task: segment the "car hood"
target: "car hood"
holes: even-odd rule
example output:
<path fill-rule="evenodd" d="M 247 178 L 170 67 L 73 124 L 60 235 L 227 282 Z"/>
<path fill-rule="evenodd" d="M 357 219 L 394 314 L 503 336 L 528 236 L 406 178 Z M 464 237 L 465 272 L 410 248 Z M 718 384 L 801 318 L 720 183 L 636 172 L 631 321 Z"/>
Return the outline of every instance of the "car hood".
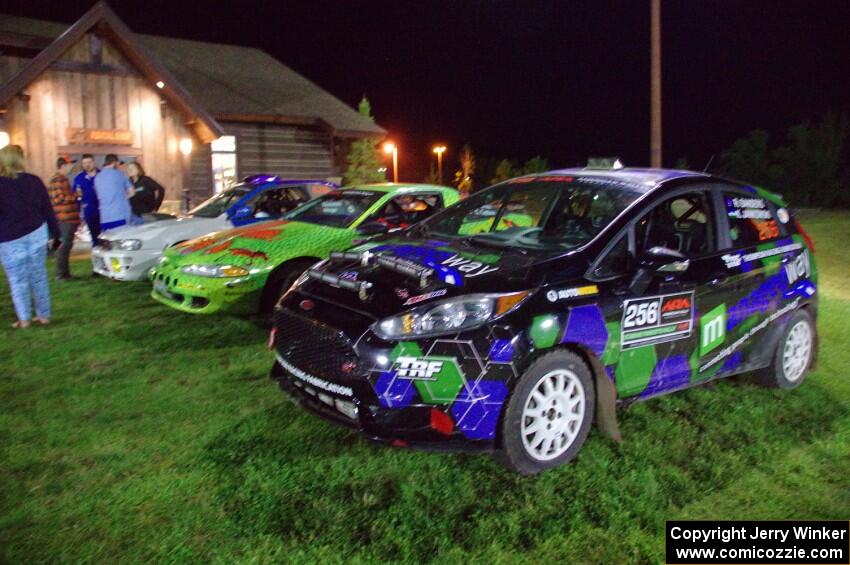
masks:
<path fill-rule="evenodd" d="M 336 287 L 326 282 L 311 280 L 302 285 L 301 292 L 380 317 L 388 316 L 435 299 L 478 292 L 485 293 L 497 293 L 527 290 L 540 284 L 542 271 L 536 267 L 541 264 L 541 256 L 509 248 L 488 248 L 457 241 L 429 240 L 412 240 L 402 237 L 372 242 L 356 247 L 353 251 L 375 253 L 403 260 L 408 264 L 433 269 L 434 275 L 429 284 L 423 287 L 415 276 L 406 275 L 380 265 L 363 266 L 356 260 L 329 262 L 323 271 L 349 281 L 365 281 L 372 284 L 369 298 L 365 301 L 354 291 Z"/>
<path fill-rule="evenodd" d="M 169 261 L 180 265 L 197 264 L 225 264 L 256 268 L 276 265 L 290 257 L 301 255 L 310 256 L 311 242 L 347 230 L 296 221 L 278 220 L 213 233 L 185 242 L 167 250 L 165 254 Z"/>
<path fill-rule="evenodd" d="M 204 218 L 187 216 L 180 218 L 157 221 L 136 226 L 127 226 L 110 231 L 103 239 L 113 240 L 132 239 L 137 239 L 143 242 L 163 239 L 172 232 L 192 234 L 188 237 L 195 237 L 206 232 L 221 229 L 222 222 L 221 218 Z"/>

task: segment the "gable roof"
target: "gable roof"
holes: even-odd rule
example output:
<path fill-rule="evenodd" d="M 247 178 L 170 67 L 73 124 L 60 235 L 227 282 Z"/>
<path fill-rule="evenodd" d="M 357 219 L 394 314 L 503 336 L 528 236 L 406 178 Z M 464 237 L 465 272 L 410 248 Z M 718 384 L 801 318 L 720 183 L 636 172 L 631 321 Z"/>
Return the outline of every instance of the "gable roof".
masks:
<path fill-rule="evenodd" d="M 167 85 L 162 90 L 162 95 L 181 112 L 200 139 L 206 143 L 223 135 L 224 131 L 206 109 L 196 102 L 171 73 L 149 54 L 147 50 L 127 27 L 108 6 L 105 2 L 100 1 L 46 47 L 5 84 L 0 89 L 0 106 L 4 106 L 32 82 L 69 49 L 80 41 L 89 32 L 96 28 L 98 33 L 109 39 L 133 65 L 154 82 L 161 81 Z"/>
<path fill-rule="evenodd" d="M 344 137 L 383 136 L 386 132 L 382 128 L 315 84 L 259 49 L 131 33 L 146 52 L 174 77 L 193 99 L 215 119 L 223 121 L 237 121 L 315 125 L 327 127 L 335 135 Z M 0 14 L 0 42 L 5 33 L 55 38 L 60 37 L 68 28 L 63 24 Z M 102 5 L 111 12 L 104 2 L 99 2 L 92 10 Z"/>

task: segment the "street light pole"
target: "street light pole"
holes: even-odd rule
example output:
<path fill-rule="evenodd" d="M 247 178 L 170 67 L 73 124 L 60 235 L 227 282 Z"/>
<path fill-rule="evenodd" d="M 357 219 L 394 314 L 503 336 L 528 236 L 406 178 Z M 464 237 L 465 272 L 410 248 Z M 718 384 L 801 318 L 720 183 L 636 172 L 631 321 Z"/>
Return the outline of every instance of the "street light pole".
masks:
<path fill-rule="evenodd" d="M 651 144 L 651 166 L 657 168 L 662 167 L 662 136 L 661 73 L 661 43 L 660 0 L 651 0 Z"/>
<path fill-rule="evenodd" d="M 446 146 L 435 146 L 432 151 L 437 154 L 438 164 L 438 172 L 439 184 L 443 185 L 442 155 L 446 150 Z"/>
<path fill-rule="evenodd" d="M 394 183 L 398 183 L 398 147 L 394 143 L 390 142 L 386 142 L 383 147 L 385 153 L 392 153 L 393 163 L 393 173 Z"/>

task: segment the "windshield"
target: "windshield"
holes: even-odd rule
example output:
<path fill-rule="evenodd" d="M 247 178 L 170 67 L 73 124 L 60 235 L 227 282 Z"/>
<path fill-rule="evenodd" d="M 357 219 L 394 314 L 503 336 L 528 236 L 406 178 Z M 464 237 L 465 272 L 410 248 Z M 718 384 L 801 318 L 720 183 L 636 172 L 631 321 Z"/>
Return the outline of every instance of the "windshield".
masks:
<path fill-rule="evenodd" d="M 349 226 L 355 221 L 381 197 L 381 193 L 369 191 L 344 190 L 329 193 L 306 203 L 287 215 L 285 219 L 344 228 Z"/>
<path fill-rule="evenodd" d="M 514 247 L 543 250 L 565 250 L 578 247 L 590 241 L 612 220 L 642 193 L 626 184 L 603 179 L 554 175 L 550 176 L 520 178 L 500 184 L 473 195 L 421 224 L 419 229 L 431 236 L 463 238 L 473 244 L 500 247 Z"/>
<path fill-rule="evenodd" d="M 187 215 L 208 218 L 214 218 L 219 216 L 225 212 L 228 208 L 237 202 L 251 191 L 253 187 L 241 186 L 237 186 L 215 195 L 188 212 Z"/>

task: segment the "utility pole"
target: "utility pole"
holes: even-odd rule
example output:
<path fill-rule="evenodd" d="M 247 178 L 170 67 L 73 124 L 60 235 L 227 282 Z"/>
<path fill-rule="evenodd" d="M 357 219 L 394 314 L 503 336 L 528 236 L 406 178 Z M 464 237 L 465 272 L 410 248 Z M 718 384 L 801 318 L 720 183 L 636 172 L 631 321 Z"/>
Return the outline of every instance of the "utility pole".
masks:
<path fill-rule="evenodd" d="M 660 0 L 651 0 L 651 137 L 650 148 L 651 166 L 659 169 L 662 165 L 662 115 L 661 92 L 661 27 Z"/>

